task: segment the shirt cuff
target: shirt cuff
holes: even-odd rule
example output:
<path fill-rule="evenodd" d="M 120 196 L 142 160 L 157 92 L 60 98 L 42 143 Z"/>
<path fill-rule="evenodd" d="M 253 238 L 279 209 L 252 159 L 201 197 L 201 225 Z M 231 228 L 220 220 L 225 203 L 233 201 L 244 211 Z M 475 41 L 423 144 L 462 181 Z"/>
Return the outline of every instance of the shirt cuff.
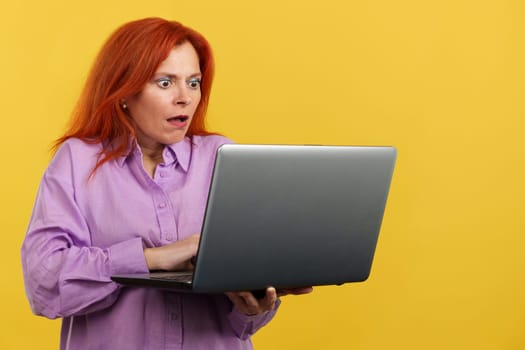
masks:
<path fill-rule="evenodd" d="M 145 273 L 149 272 L 144 255 L 142 238 L 138 237 L 133 239 L 118 243 L 110 247 L 108 251 L 111 273 L 112 275 L 116 274 Z"/>

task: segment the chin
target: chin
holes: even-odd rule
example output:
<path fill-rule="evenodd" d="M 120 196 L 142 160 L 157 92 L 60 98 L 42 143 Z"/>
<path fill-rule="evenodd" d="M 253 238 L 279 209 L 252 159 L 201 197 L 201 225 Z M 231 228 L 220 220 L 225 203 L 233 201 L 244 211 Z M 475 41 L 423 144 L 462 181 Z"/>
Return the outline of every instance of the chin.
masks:
<path fill-rule="evenodd" d="M 170 137 L 165 141 L 167 141 L 166 144 L 174 144 L 180 142 L 185 139 L 186 133 L 185 131 L 184 134 L 179 135 Z"/>

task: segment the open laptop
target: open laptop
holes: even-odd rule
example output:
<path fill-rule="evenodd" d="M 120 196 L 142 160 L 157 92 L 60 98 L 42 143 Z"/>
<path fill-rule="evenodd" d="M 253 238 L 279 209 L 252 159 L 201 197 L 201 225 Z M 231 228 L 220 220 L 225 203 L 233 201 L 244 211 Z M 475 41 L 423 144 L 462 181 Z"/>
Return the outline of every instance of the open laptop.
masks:
<path fill-rule="evenodd" d="M 284 288 L 340 284 L 365 281 L 370 273 L 396 158 L 396 149 L 391 147 L 265 145 L 228 144 L 220 147 L 217 153 L 194 271 L 190 272 L 155 272 L 143 274 L 112 276 L 113 280 L 124 285 L 149 286 L 182 290 L 200 293 L 221 293 L 227 291 L 262 290 L 269 286 Z"/>

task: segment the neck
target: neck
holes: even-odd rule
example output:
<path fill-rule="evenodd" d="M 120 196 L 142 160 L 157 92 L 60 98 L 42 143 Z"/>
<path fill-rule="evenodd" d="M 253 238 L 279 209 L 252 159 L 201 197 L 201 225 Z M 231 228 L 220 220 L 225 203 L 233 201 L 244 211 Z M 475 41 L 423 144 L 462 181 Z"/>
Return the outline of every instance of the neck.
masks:
<path fill-rule="evenodd" d="M 162 157 L 163 148 L 151 149 L 146 148 L 141 146 L 142 155 L 142 159 L 144 168 L 149 175 L 153 178 L 157 165 L 163 162 L 163 155 Z"/>

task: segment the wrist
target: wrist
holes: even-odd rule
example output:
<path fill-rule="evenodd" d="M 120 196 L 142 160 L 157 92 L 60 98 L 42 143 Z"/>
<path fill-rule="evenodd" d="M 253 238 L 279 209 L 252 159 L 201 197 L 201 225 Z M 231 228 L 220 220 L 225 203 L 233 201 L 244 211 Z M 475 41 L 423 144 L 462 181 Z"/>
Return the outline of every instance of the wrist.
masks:
<path fill-rule="evenodd" d="M 158 264 L 156 260 L 156 255 L 154 251 L 154 248 L 145 248 L 144 251 L 144 255 L 148 269 L 149 270 L 155 270 L 159 269 L 159 268 Z"/>

